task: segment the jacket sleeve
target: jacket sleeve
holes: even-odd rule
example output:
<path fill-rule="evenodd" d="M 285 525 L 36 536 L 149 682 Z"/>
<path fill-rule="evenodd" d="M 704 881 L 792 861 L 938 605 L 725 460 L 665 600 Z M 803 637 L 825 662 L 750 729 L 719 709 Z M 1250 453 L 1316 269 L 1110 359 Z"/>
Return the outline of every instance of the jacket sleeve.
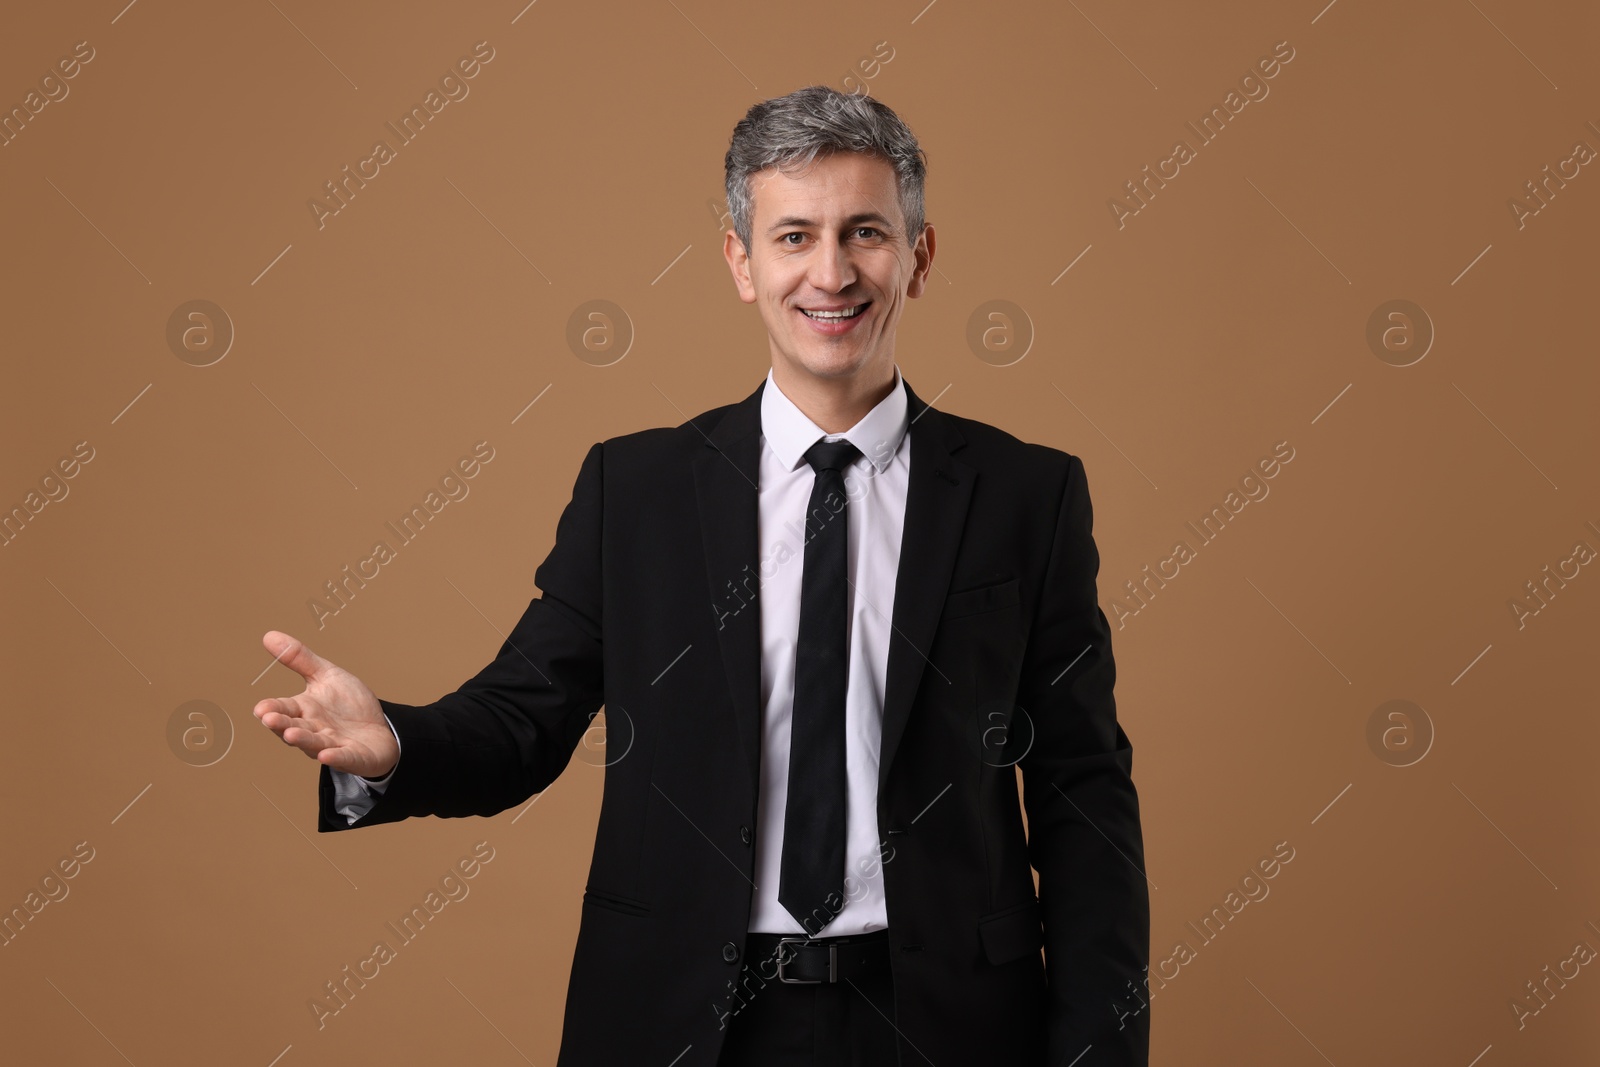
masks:
<path fill-rule="evenodd" d="M 325 765 L 320 773 L 318 831 L 328 832 L 392 822 L 414 816 L 458 817 L 496 814 L 543 790 L 561 773 L 604 699 L 601 631 L 602 444 L 596 443 L 584 458 L 570 501 L 558 522 L 555 544 L 533 577 L 543 595 L 531 602 L 493 660 L 452 693 L 421 707 L 379 699 L 405 754 L 370 810 L 353 823 L 336 811 L 337 798 L 330 770 Z"/>
<path fill-rule="evenodd" d="M 1039 875 L 1050 1008 L 1047 1063 L 1080 1067 L 1145 1067 L 1148 1061 L 1149 1019 L 1145 981 L 1149 957 L 1149 908 L 1138 800 L 1131 776 L 1132 746 L 1117 720 L 1113 691 L 1115 674 L 1109 626 L 1095 596 L 1099 557 L 1092 535 L 1092 508 L 1081 459 L 1070 455 L 1051 555 L 1024 661 L 1018 700 L 1033 727 L 1032 743 L 1021 761 L 1031 863 Z"/>

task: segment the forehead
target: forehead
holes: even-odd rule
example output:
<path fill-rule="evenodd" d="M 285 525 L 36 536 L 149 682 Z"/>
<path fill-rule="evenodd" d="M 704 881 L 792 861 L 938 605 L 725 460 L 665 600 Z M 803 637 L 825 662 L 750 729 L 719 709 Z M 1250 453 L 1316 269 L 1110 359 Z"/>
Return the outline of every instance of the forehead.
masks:
<path fill-rule="evenodd" d="M 835 152 L 820 156 L 804 167 L 766 168 L 750 176 L 750 186 L 756 217 L 761 218 L 804 211 L 809 217 L 818 219 L 876 211 L 892 219 L 899 214 L 894 168 L 881 157 L 867 153 Z"/>

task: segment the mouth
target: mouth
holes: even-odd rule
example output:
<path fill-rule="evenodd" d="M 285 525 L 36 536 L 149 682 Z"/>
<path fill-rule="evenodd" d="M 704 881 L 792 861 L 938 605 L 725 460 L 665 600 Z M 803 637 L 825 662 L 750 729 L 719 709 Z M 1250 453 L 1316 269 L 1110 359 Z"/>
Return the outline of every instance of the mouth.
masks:
<path fill-rule="evenodd" d="M 814 330 L 825 334 L 835 335 L 847 332 L 862 318 L 865 312 L 871 305 L 871 300 L 850 306 L 832 309 L 814 309 L 798 308 L 797 311 L 805 317 Z"/>

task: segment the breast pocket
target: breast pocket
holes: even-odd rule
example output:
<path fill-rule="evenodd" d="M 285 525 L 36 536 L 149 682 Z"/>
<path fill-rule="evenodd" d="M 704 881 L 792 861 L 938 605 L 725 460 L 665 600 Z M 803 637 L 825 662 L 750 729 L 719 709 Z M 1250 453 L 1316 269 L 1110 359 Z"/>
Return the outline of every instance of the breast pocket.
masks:
<path fill-rule="evenodd" d="M 1014 577 L 947 595 L 932 647 L 928 651 L 929 663 L 937 670 L 936 678 L 946 684 L 931 689 L 946 702 L 959 721 L 958 733 L 965 734 L 976 724 L 980 705 L 987 709 L 993 701 L 1011 701 L 1023 649 L 1019 578 Z"/>
<path fill-rule="evenodd" d="M 997 610 L 1018 604 L 1019 579 L 1014 577 L 1000 582 L 969 589 L 953 592 L 947 596 L 941 618 L 948 620 Z"/>

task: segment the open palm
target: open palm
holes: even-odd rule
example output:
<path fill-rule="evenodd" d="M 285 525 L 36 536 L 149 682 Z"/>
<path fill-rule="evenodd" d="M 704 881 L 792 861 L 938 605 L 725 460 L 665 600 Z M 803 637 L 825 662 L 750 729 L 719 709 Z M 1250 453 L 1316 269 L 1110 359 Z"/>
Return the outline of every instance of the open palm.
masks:
<path fill-rule="evenodd" d="M 297 696 L 266 698 L 254 705 L 253 715 L 285 742 L 332 769 L 374 778 L 387 774 L 399 759 L 399 746 L 372 691 L 357 677 L 311 651 L 303 642 L 277 630 L 265 633 L 262 643 L 273 656 L 305 679 L 305 690 Z"/>

